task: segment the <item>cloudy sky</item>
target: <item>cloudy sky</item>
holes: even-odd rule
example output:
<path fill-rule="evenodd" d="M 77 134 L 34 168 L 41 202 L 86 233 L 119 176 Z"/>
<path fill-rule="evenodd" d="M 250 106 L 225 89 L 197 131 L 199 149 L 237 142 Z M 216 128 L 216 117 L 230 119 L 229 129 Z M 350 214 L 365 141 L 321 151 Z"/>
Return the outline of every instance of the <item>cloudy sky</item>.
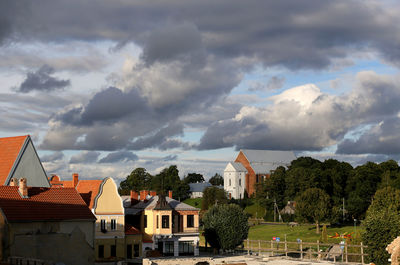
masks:
<path fill-rule="evenodd" d="M 173 0 L 167 1 L 119 0 L 37 0 L 1 0 L 0 6 L 0 136 L 9 136 L 30 134 L 47 171 L 69 179 L 73 172 L 78 172 L 84 179 L 110 176 L 121 179 L 136 167 L 144 167 L 153 174 L 172 164 L 178 165 L 181 175 L 196 171 L 208 177 L 221 172 L 228 161 L 233 160 L 240 148 L 283 150 L 294 150 L 298 156 L 309 155 L 322 160 L 332 157 L 355 165 L 366 162 L 400 158 L 400 4 L 396 1 L 345 0 L 329 1 L 297 0 L 264 1 L 220 0 Z"/>

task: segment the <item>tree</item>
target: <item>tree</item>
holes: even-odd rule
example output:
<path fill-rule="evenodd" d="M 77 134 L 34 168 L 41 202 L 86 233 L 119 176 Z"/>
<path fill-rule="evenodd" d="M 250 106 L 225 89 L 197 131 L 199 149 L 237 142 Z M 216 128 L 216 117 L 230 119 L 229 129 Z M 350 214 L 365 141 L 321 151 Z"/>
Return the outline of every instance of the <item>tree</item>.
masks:
<path fill-rule="evenodd" d="M 148 173 L 147 172 L 145 168 L 136 168 L 129 174 L 125 180 L 120 183 L 119 191 L 121 195 L 125 195 L 129 194 L 130 190 L 139 191 L 147 189 L 151 188 L 150 187 L 152 176 Z"/>
<path fill-rule="evenodd" d="M 207 187 L 203 192 L 203 196 L 201 210 L 206 210 L 210 207 L 216 203 L 219 204 L 226 204 L 228 201 L 226 192 L 222 189 L 216 187 L 210 186 L 212 187 Z"/>
<path fill-rule="evenodd" d="M 184 180 L 187 184 L 192 183 L 201 183 L 205 181 L 203 176 L 202 174 L 194 173 L 189 173 L 184 179 Z"/>
<path fill-rule="evenodd" d="M 227 204 L 223 205 L 215 205 L 206 212 L 203 217 L 204 229 L 204 235 L 207 242 L 209 242 L 212 247 L 216 249 L 231 250 L 242 244 L 245 239 L 247 238 L 249 229 L 247 216 L 239 206 L 235 204 Z"/>
<path fill-rule="evenodd" d="M 162 193 L 167 194 L 168 190 L 173 190 L 176 185 L 180 184 L 179 171 L 176 165 L 172 165 L 167 168 L 165 168 L 158 174 L 152 178 L 151 187 L 154 190 L 158 192 L 156 193 Z"/>
<path fill-rule="evenodd" d="M 328 195 L 322 190 L 318 188 L 310 188 L 305 191 L 299 195 L 296 199 L 296 211 L 295 209 L 297 219 L 302 222 L 315 222 L 316 226 L 316 233 L 320 234 L 319 233 L 319 223 L 329 218 L 330 210 L 330 199 Z"/>
<path fill-rule="evenodd" d="M 213 177 L 210 178 L 209 182 L 214 186 L 223 186 L 224 184 L 224 180 L 222 176 L 220 174 L 216 173 Z"/>
<path fill-rule="evenodd" d="M 363 225 L 366 231 L 362 234 L 363 242 L 369 246 L 366 250 L 368 254 L 367 259 L 368 257 L 369 262 L 373 262 L 378 265 L 383 264 L 387 264 L 387 261 L 390 256 L 385 250 L 386 246 L 392 242 L 400 233 L 400 190 L 389 187 L 381 189 L 376 192 L 373 200 L 367 211 L 365 220 L 363 221 Z"/>

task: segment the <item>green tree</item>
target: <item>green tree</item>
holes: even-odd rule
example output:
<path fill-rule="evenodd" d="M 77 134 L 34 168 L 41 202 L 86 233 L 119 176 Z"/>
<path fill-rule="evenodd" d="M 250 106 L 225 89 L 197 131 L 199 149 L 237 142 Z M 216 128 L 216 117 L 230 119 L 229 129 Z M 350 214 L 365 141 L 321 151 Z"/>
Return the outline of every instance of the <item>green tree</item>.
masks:
<path fill-rule="evenodd" d="M 369 262 L 373 262 L 378 265 L 388 264 L 387 260 L 391 256 L 385 251 L 386 246 L 392 242 L 400 233 L 400 190 L 388 187 L 377 191 L 372 202 L 367 211 L 365 220 L 363 222 L 363 226 L 365 227 L 365 231 L 362 235 L 363 242 L 369 246 L 366 250 L 368 254 L 367 258 Z"/>
<path fill-rule="evenodd" d="M 176 165 L 172 165 L 167 168 L 165 168 L 158 174 L 152 178 L 151 187 L 151 188 L 159 193 L 162 193 L 167 194 L 168 190 L 173 190 L 175 186 L 180 184 L 179 171 Z"/>
<path fill-rule="evenodd" d="M 316 225 L 316 233 L 320 234 L 319 227 L 320 222 L 326 220 L 330 215 L 330 199 L 327 193 L 321 189 L 315 188 L 310 188 L 305 191 L 299 195 L 296 199 L 296 217 L 298 221 L 303 222 L 314 222 Z"/>
<path fill-rule="evenodd" d="M 223 186 L 224 184 L 224 180 L 222 176 L 220 174 L 216 173 L 213 177 L 210 178 L 209 182 L 214 186 Z"/>
<path fill-rule="evenodd" d="M 226 192 L 222 189 L 216 187 L 210 186 L 212 187 L 207 187 L 203 192 L 203 196 L 201 210 L 206 210 L 213 205 L 217 203 L 218 204 L 226 204 L 228 201 Z"/>
<path fill-rule="evenodd" d="M 185 182 L 189 184 L 190 183 L 201 183 L 205 181 L 203 176 L 202 174 L 194 173 L 189 173 L 184 179 Z"/>
<path fill-rule="evenodd" d="M 145 168 L 136 168 L 127 176 L 125 180 L 123 180 L 120 184 L 119 191 L 121 195 L 125 195 L 129 194 L 130 190 L 139 191 L 147 189 L 149 189 L 151 184 L 152 176 L 147 172 Z"/>
<path fill-rule="evenodd" d="M 227 204 L 223 205 L 216 205 L 210 208 L 203 216 L 204 230 L 204 235 L 207 242 L 209 242 L 212 247 L 216 249 L 231 250 L 242 244 L 245 239 L 247 238 L 249 229 L 247 216 L 239 206 L 235 204 Z"/>

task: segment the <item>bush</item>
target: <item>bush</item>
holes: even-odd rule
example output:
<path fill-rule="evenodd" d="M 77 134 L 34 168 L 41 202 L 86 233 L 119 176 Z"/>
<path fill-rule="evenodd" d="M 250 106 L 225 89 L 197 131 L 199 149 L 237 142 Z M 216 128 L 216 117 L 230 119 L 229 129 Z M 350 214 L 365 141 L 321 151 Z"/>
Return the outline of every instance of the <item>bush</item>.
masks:
<path fill-rule="evenodd" d="M 216 205 L 209 209 L 203 216 L 204 230 L 204 235 L 206 240 L 213 248 L 217 249 L 230 250 L 234 249 L 246 239 L 248 235 L 249 228 L 247 216 L 239 206 L 234 204 Z"/>
<path fill-rule="evenodd" d="M 399 209 L 400 205 L 400 191 L 389 187 L 381 190 L 378 190 L 375 195 L 373 201 L 368 210 L 363 224 L 365 228 L 365 231 L 362 236 L 363 242 L 367 245 L 366 252 L 368 253 L 367 260 L 378 265 L 388 264 L 388 259 L 390 256 L 385 249 L 400 233 L 400 213 Z"/>

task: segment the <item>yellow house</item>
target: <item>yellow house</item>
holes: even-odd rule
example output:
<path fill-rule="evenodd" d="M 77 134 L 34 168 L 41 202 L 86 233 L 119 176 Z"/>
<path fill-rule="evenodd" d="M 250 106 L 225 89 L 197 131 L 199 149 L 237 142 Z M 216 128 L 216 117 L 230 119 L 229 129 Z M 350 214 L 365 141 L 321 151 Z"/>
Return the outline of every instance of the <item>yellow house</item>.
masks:
<path fill-rule="evenodd" d="M 125 219 L 123 203 L 119 195 L 117 186 L 113 179 L 109 177 L 102 180 L 79 180 L 78 174 L 73 174 L 73 180 L 69 181 L 61 181 L 57 176 L 53 176 L 50 182 L 55 186 L 74 186 L 97 218 L 95 229 L 95 257 L 97 261 L 110 261 L 130 259 L 141 256 L 141 243 L 142 237 L 140 231 L 131 226 L 125 226 Z"/>
<path fill-rule="evenodd" d="M 132 192 L 130 197 L 124 195 L 126 221 L 141 230 L 143 234 L 143 241 L 142 246 L 143 250 L 158 250 L 163 256 L 199 255 L 199 250 L 198 246 L 199 242 L 199 209 L 173 199 L 172 198 L 172 192 L 170 192 L 168 197 L 164 195 L 155 195 L 154 193 L 149 196 L 147 192 L 141 192 L 141 198 L 139 202 L 137 193 Z"/>

